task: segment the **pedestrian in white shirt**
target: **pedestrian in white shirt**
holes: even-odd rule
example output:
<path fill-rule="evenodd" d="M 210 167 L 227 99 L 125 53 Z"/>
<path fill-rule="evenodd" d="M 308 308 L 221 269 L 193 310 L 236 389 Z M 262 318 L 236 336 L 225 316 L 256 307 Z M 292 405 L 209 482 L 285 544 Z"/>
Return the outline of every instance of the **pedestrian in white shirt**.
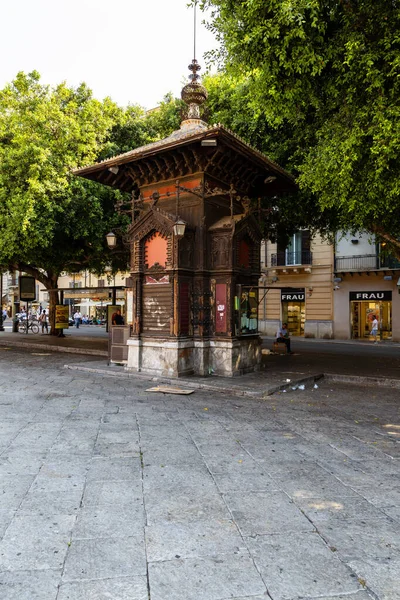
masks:
<path fill-rule="evenodd" d="M 371 332 L 372 337 L 373 336 L 375 341 L 373 342 L 376 344 L 378 343 L 378 339 L 377 339 L 379 324 L 375 314 L 373 317 Z"/>
<path fill-rule="evenodd" d="M 77 327 L 78 329 L 82 318 L 82 317 L 81 313 L 78 311 L 76 311 L 73 317 L 74 319 L 76 329 Z"/>

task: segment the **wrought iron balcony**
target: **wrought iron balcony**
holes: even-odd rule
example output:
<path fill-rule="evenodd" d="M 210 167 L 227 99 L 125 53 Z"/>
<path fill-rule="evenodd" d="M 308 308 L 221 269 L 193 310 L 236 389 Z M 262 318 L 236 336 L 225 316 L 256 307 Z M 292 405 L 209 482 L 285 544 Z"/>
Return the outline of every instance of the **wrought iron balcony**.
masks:
<path fill-rule="evenodd" d="M 371 271 L 389 269 L 389 270 L 400 269 L 400 261 L 394 257 L 389 255 L 370 254 L 370 255 L 349 256 L 337 257 L 335 259 L 335 271 L 338 272 L 365 271 Z"/>
<path fill-rule="evenodd" d="M 312 252 L 308 251 L 290 252 L 285 251 L 283 252 L 279 252 L 275 254 L 271 254 L 271 267 L 282 266 L 297 266 L 312 265 Z"/>

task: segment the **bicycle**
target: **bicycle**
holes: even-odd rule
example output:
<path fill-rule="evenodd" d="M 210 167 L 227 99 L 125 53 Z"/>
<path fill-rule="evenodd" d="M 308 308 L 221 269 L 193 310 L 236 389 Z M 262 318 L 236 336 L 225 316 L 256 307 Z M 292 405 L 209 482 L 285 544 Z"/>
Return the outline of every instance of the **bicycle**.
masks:
<path fill-rule="evenodd" d="M 22 333 L 28 333 L 30 329 L 34 335 L 39 333 L 39 326 L 37 322 L 38 321 L 32 320 L 34 319 L 26 320 L 26 319 L 19 322 L 19 332 Z"/>

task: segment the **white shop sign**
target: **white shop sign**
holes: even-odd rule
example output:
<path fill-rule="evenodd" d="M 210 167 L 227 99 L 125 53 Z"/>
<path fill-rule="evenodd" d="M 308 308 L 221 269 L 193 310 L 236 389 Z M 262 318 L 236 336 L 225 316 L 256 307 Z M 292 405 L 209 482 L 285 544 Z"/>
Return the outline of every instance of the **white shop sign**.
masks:
<path fill-rule="evenodd" d="M 305 300 L 305 292 L 304 288 L 302 289 L 281 289 L 281 302 L 304 302 Z"/>

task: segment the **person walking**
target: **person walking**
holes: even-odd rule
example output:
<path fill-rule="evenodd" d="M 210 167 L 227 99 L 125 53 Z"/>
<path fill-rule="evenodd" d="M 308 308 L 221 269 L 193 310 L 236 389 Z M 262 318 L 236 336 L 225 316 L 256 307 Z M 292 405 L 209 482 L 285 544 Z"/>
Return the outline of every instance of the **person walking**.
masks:
<path fill-rule="evenodd" d="M 46 311 L 46 309 L 43 309 L 39 316 L 39 319 L 38 319 L 41 326 L 41 331 L 43 335 L 45 333 L 48 334 L 48 317 Z"/>
<path fill-rule="evenodd" d="M 276 340 L 277 342 L 286 344 L 287 352 L 288 354 L 292 354 L 291 347 L 291 343 L 289 335 L 289 332 L 287 328 L 287 323 L 282 323 L 282 325 L 278 330 L 276 336 Z"/>
<path fill-rule="evenodd" d="M 80 312 L 77 310 L 74 315 L 73 317 L 74 319 L 76 329 L 77 327 L 78 329 L 81 321 L 82 316 Z"/>
<path fill-rule="evenodd" d="M 378 334 L 378 330 L 379 324 L 376 315 L 374 315 L 373 318 L 372 322 L 371 335 L 373 336 L 374 340 L 374 344 L 378 344 L 378 340 L 377 336 Z"/>

